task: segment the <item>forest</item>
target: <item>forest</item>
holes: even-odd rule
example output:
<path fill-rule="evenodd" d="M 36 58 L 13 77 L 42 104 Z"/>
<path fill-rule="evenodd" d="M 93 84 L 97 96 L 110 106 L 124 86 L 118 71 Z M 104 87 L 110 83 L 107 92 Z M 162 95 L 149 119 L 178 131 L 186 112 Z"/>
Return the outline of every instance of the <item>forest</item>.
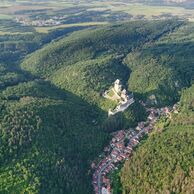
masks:
<path fill-rule="evenodd" d="M 186 187 L 190 188 L 190 178 L 185 178 L 192 175 L 193 170 L 191 168 L 193 160 L 191 153 L 193 148 L 192 139 L 192 115 L 188 117 L 193 111 L 193 89 L 184 89 L 191 86 L 193 79 L 193 60 L 192 56 L 193 24 L 173 19 L 166 21 L 149 21 L 127 22 L 86 29 L 74 27 L 63 30 L 57 30 L 46 34 L 35 32 L 31 34 L 0 35 L 0 137 L 0 193 L 10 194 L 31 193 L 91 194 L 93 190 L 91 183 L 91 164 L 110 139 L 110 133 L 116 130 L 128 128 L 145 119 L 147 113 L 138 100 L 143 100 L 153 107 L 149 99 L 150 95 L 155 95 L 157 100 L 156 106 L 170 105 L 180 100 L 181 115 L 175 115 L 169 126 L 161 134 L 155 135 L 142 145 L 134 156 L 133 161 L 136 161 L 137 168 L 126 163 L 121 175 L 121 180 L 126 194 L 130 184 L 131 192 L 136 193 L 136 185 L 142 184 L 139 180 L 147 175 L 146 167 L 147 163 L 143 160 L 145 167 L 140 178 L 138 165 L 143 164 L 140 155 L 145 154 L 144 145 L 150 148 L 148 154 L 156 153 L 161 156 L 161 160 L 166 157 L 166 151 L 169 145 L 169 156 L 174 158 L 167 172 L 164 170 L 164 176 L 171 172 L 175 164 L 178 170 L 174 173 L 180 174 L 180 179 L 167 181 L 157 174 L 162 171 L 157 164 L 159 159 L 153 156 L 153 170 L 152 175 L 144 187 L 137 191 L 161 191 L 164 184 L 166 189 L 177 193 L 180 189 L 177 182 L 183 178 L 189 182 L 182 191 L 188 191 Z M 109 118 L 107 112 L 110 107 L 115 107 L 114 103 L 103 98 L 102 94 L 116 79 L 120 79 L 130 92 L 134 93 L 136 102 L 125 112 Z M 180 149 L 181 160 L 177 165 L 178 153 L 175 158 L 171 153 Z M 137 179 L 129 179 L 132 171 Z M 148 162 L 150 155 L 145 155 Z M 182 126 L 189 126 L 183 130 Z M 180 141 L 175 142 L 180 136 Z M 134 167 L 139 172 L 133 171 Z M 187 138 L 186 144 L 183 142 Z M 160 149 L 165 149 L 162 153 Z M 188 158 L 190 162 L 186 162 Z"/>
<path fill-rule="evenodd" d="M 179 104 L 179 109 L 180 113 L 172 116 L 172 120 L 168 121 L 163 121 L 163 127 L 162 131 L 158 132 L 157 128 L 151 136 L 144 142 L 140 146 L 136 151 L 132 159 L 126 162 L 120 174 L 122 189 L 122 194 L 133 193 L 178 193 L 182 194 L 187 193 L 193 193 L 194 163 L 194 159 L 193 155 L 194 151 L 194 126 L 193 128 L 194 120 L 193 122 L 194 114 L 194 84 L 188 89 L 183 90 Z"/>

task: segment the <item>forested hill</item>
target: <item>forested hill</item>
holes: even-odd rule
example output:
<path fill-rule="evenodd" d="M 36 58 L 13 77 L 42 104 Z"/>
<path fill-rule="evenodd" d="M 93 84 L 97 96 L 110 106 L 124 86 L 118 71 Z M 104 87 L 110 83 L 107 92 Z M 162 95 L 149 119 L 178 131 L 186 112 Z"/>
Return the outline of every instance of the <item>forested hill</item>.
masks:
<path fill-rule="evenodd" d="M 52 43 L 40 50 L 27 57 L 21 67 L 33 73 L 41 76 L 46 77 L 50 76 L 53 72 L 58 70 L 63 67 L 87 60 L 93 59 L 109 54 L 127 54 L 131 50 L 139 46 L 148 41 L 161 36 L 166 33 L 171 31 L 181 23 L 172 20 L 167 22 L 168 21 L 144 22 L 138 21 L 108 26 L 91 30 L 87 30 L 81 31 L 74 33 L 68 37 L 61 40 L 53 44 Z"/>
<path fill-rule="evenodd" d="M 48 79 L 61 88 L 70 91 L 75 94 L 80 96 L 88 101 L 99 104 L 99 93 L 102 92 L 117 78 L 123 81 L 123 83 L 127 85 L 129 75 L 132 69 L 130 60 L 126 65 L 122 63 L 122 59 L 131 51 L 141 50 L 142 47 L 146 42 L 149 46 L 154 41 L 178 28 L 183 23 L 176 21 L 170 20 L 168 21 L 142 22 L 134 22 L 119 24 L 113 26 L 109 26 L 92 30 L 85 30 L 81 32 L 74 33 L 68 37 L 58 41 L 54 44 L 50 44 L 27 57 L 21 65 L 22 68 L 37 76 Z M 155 81 L 160 77 L 155 77 L 152 83 L 159 82 L 155 89 L 165 80 Z M 152 67 L 158 72 L 160 72 L 161 66 Z M 141 81 L 137 78 L 136 71 L 134 71 L 135 79 L 137 83 Z M 168 76 L 172 74 L 168 69 L 164 69 L 167 75 Z M 169 88 L 173 88 L 177 91 L 181 88 L 176 88 L 169 83 Z M 130 91 L 136 92 L 136 90 L 129 86 Z M 170 81 L 174 82 L 174 77 L 169 77 Z M 150 86 L 145 86 L 145 91 Z M 150 80 L 144 80 L 146 84 Z M 156 76 L 151 74 L 146 76 Z M 103 105 L 98 105 L 104 109 Z M 133 78 L 133 72 L 130 77 Z M 133 83 L 133 80 L 128 83 Z M 146 69 L 149 66 L 145 66 Z"/>
<path fill-rule="evenodd" d="M 1 101 L 0 124 L 0 193 L 10 194 L 21 193 L 46 193 L 91 194 L 92 192 L 90 165 L 92 161 L 101 151 L 109 138 L 109 131 L 126 127 L 136 124 L 140 120 L 144 119 L 145 114 L 145 110 L 137 103 L 115 119 L 107 120 L 107 109 L 116 105 L 101 97 L 100 93 L 109 87 L 115 79 L 120 78 L 126 85 L 131 70 L 121 62 L 124 55 L 137 47 L 175 29 L 180 23 L 176 21 L 163 21 L 151 23 L 140 22 L 109 26 L 98 29 L 80 31 L 58 41 L 50 43 L 43 48 L 33 53 L 25 59 L 20 68 L 17 64 L 25 54 L 30 52 L 25 45 L 31 44 L 33 40 L 41 40 L 34 43 L 37 49 L 45 44 L 38 45 L 38 42 L 44 41 L 45 37 L 39 36 L 32 39 L 27 35 L 24 40 L 23 46 L 19 47 L 18 36 L 5 36 L 1 38 L 10 39 L 6 42 L 11 47 L 1 47 L 3 53 L 9 52 L 10 56 L 5 59 L 1 58 L 1 67 L 0 71 L 1 75 L 1 90 L 0 95 Z M 17 49 L 18 53 L 15 52 L 14 47 L 22 49 Z"/>
<path fill-rule="evenodd" d="M 109 132 L 115 130 L 133 126 L 144 119 L 146 114 L 144 108 L 138 103 L 138 99 L 144 99 L 149 102 L 149 96 L 155 94 L 157 101 L 157 106 L 172 103 L 178 99 L 182 88 L 191 84 L 193 73 L 193 63 L 192 56 L 193 46 L 192 42 L 193 36 L 193 25 L 174 20 L 168 21 L 153 21 L 147 22 L 143 21 L 117 24 L 75 32 L 68 36 L 52 42 L 44 42 L 45 37 L 39 34 L 31 39 L 29 35 L 22 45 L 35 42 L 34 50 L 28 50 L 28 46 L 19 47 L 18 36 L 8 37 L 7 45 L 12 42 L 11 50 L 7 47 L 1 46 L 2 51 L 11 54 L 5 60 L 1 58 L 0 73 L 1 77 L 0 106 L 0 193 L 11 194 L 27 193 L 92 194 L 90 164 L 102 150 L 110 137 Z M 109 88 L 115 79 L 120 79 L 125 86 L 135 94 L 136 102 L 126 112 L 109 119 L 107 117 L 107 112 L 109 108 L 115 107 L 115 103 L 104 99 L 101 94 L 104 90 Z M 175 58 L 181 55 L 186 56 L 176 61 Z M 188 75 L 186 69 L 192 70 Z M 24 55 L 33 52 L 23 59 Z M 16 55 L 15 60 L 9 60 Z M 23 60 L 19 66 L 19 60 Z M 190 31 L 190 36 L 186 36 Z M 161 51 L 165 51 L 163 56 Z"/>
<path fill-rule="evenodd" d="M 171 103 L 172 104 L 178 100 L 180 96 L 179 92 L 181 88 L 190 86 L 192 82 L 194 75 L 194 66 L 193 59 L 194 43 L 193 45 L 194 34 L 193 32 L 194 26 L 191 22 L 187 24 L 182 26 L 178 29 L 173 32 L 162 37 L 158 40 L 150 44 L 145 45 L 143 48 L 135 50 L 128 55 L 123 62 L 132 70 L 132 72 L 128 81 L 128 85 L 129 89 L 146 100 L 150 96 L 154 94 L 157 100 L 157 104 L 164 105 Z"/>
<path fill-rule="evenodd" d="M 169 125 L 169 120 L 161 120 L 159 126 L 163 128 L 163 132 L 156 132 L 150 136 L 146 142 L 141 145 L 137 150 L 131 160 L 127 162 L 122 170 L 121 175 L 121 180 L 123 187 L 123 194 L 132 193 L 180 193 L 178 194 L 193 193 L 194 191 L 193 185 L 194 173 L 194 121 L 194 84 L 190 88 L 183 91 L 182 94 L 179 106 L 180 111 L 179 114 L 174 114 Z"/>
<path fill-rule="evenodd" d="M 151 91 L 157 86 L 156 77 L 160 77 L 160 80 L 165 79 L 164 83 L 169 83 L 169 79 L 174 77 L 176 81 L 176 87 L 191 87 L 182 91 L 179 105 L 181 113 L 172 115 L 172 121 L 161 119 L 158 124 L 158 128 L 163 128 L 164 131 L 156 132 L 149 137 L 136 151 L 131 160 L 126 163 L 121 173 L 121 179 L 124 194 L 131 193 L 193 193 L 194 161 L 193 155 L 194 151 L 194 133 L 193 121 L 194 115 L 194 108 L 193 104 L 194 100 L 194 85 L 190 86 L 193 82 L 194 72 L 193 55 L 190 53 L 194 50 L 193 39 L 193 24 L 190 23 L 183 26 L 174 32 L 162 38 L 151 45 L 147 45 L 142 49 L 129 54 L 125 62 L 131 66 L 132 74 L 129 80 L 129 88 L 142 95 L 144 93 L 145 96 Z M 162 89 L 155 93 L 157 97 L 161 95 L 166 99 L 165 95 L 171 93 L 170 98 L 176 97 L 176 92 L 171 91 L 172 88 L 166 87 L 169 84 L 159 84 Z M 169 70 L 165 72 L 172 72 L 171 76 L 163 72 L 167 67 Z M 161 71 L 157 71 L 157 65 L 162 65 Z M 138 83 L 136 77 L 139 77 Z"/>

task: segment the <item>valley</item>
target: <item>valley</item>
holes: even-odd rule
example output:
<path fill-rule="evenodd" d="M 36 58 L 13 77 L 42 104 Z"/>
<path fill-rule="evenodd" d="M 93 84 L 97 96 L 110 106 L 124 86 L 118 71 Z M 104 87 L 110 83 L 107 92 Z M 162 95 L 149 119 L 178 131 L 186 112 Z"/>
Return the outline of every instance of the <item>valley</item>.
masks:
<path fill-rule="evenodd" d="M 113 194 L 146 193 L 162 193 L 184 194 L 193 192 L 194 145 L 193 144 L 194 92 L 193 88 L 194 70 L 193 54 L 194 50 L 194 29 L 192 7 L 186 8 L 192 2 L 170 2 L 162 1 L 163 5 L 150 1 L 145 2 L 141 1 L 49 1 L 6 1 L 0 2 L 0 133 L 0 194 L 78 194 L 107 193 L 109 188 Z"/>
<path fill-rule="evenodd" d="M 168 107 L 163 108 L 146 108 L 146 111 L 148 114 L 147 120 L 138 123 L 137 127 L 133 128 L 130 128 L 126 130 L 121 130 L 117 132 L 112 134 L 112 139 L 108 146 L 104 148 L 104 152 L 100 155 L 99 159 L 101 159 L 103 155 L 105 157 L 96 165 L 94 161 L 91 166 L 95 169 L 93 176 L 93 182 L 94 189 L 96 194 L 110 193 L 115 192 L 111 186 L 112 181 L 109 177 L 109 174 L 113 173 L 116 170 L 118 170 L 118 166 L 124 162 L 131 159 L 133 150 L 137 147 L 141 140 L 145 140 L 145 137 L 149 135 L 154 130 L 161 130 L 155 126 L 158 120 L 161 116 L 167 119 L 171 119 L 171 113 L 177 112 L 176 108 L 173 109 Z M 143 106 L 146 106 L 146 104 L 142 102 Z"/>

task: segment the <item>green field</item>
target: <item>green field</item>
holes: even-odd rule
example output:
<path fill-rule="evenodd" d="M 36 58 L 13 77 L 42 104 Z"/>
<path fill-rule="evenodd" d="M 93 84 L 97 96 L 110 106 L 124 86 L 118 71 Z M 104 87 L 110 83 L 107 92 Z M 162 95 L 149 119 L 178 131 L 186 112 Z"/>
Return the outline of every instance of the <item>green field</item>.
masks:
<path fill-rule="evenodd" d="M 0 14 L 0 20 L 11 19 L 13 19 L 13 16 L 8 15 L 4 14 Z"/>
<path fill-rule="evenodd" d="M 128 3 L 124 1 L 117 2 L 111 1 L 105 1 L 101 2 L 97 1 L 88 2 L 84 1 L 80 1 L 79 3 L 73 3 L 69 1 L 65 0 L 61 1 L 49 1 L 46 3 L 41 2 L 37 3 L 27 1 L 17 1 L 14 3 L 0 3 L 0 20 L 9 19 L 11 20 L 16 18 L 29 18 L 29 20 L 36 20 L 37 17 L 45 19 L 49 19 L 57 16 L 64 16 L 62 23 L 58 25 L 44 26 L 30 26 L 39 32 L 43 33 L 47 33 L 52 30 L 63 28 L 71 26 L 90 26 L 99 25 L 107 23 L 113 23 L 118 21 L 122 21 L 145 20 L 168 19 L 174 17 L 178 17 L 181 19 L 186 19 L 190 21 L 194 21 L 194 14 L 192 9 L 187 9 L 183 7 L 163 6 L 150 5 L 146 5 L 138 3 Z M 11 33 L 15 34 L 14 30 L 9 30 L 8 28 L 5 30 L 0 29 L 0 34 Z M 22 26 L 18 25 L 21 29 L 20 31 L 22 32 Z"/>

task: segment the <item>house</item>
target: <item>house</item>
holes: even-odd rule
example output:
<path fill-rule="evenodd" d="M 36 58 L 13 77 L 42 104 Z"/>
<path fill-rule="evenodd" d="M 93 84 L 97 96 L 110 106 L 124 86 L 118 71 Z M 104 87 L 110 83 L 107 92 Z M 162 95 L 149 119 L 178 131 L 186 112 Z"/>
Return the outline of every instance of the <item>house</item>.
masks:
<path fill-rule="evenodd" d="M 131 149 L 127 148 L 123 151 L 126 153 L 130 153 L 129 154 L 133 151 Z"/>
<path fill-rule="evenodd" d="M 127 148 L 131 150 L 133 150 L 133 148 L 132 147 L 128 145 Z"/>
<path fill-rule="evenodd" d="M 122 161 L 123 160 L 121 156 L 118 156 L 117 159 L 118 161 Z"/>
<path fill-rule="evenodd" d="M 102 187 L 102 194 L 107 194 L 108 191 L 107 190 L 105 187 Z"/>
<path fill-rule="evenodd" d="M 121 149 L 125 148 L 123 147 L 125 146 L 121 143 L 116 143 L 116 148 Z"/>
<path fill-rule="evenodd" d="M 144 128 L 145 124 L 144 122 L 139 122 L 138 125 L 140 128 Z"/>
<path fill-rule="evenodd" d="M 110 182 L 107 186 L 107 188 L 108 194 L 111 194 L 111 189 Z"/>
<path fill-rule="evenodd" d="M 116 140 L 113 136 L 112 141 L 114 144 L 116 141 Z"/>
<path fill-rule="evenodd" d="M 121 141 L 125 136 L 124 130 L 123 132 L 122 130 L 118 132 L 118 133 L 115 137 L 116 141 Z"/>
<path fill-rule="evenodd" d="M 141 131 L 141 127 L 139 126 L 137 126 L 136 129 L 137 131 Z"/>
<path fill-rule="evenodd" d="M 91 164 L 91 168 L 94 169 L 96 166 L 94 162 Z"/>
<path fill-rule="evenodd" d="M 119 155 L 119 152 L 115 150 L 114 149 L 111 153 L 111 155 L 114 159 L 115 158 Z"/>

